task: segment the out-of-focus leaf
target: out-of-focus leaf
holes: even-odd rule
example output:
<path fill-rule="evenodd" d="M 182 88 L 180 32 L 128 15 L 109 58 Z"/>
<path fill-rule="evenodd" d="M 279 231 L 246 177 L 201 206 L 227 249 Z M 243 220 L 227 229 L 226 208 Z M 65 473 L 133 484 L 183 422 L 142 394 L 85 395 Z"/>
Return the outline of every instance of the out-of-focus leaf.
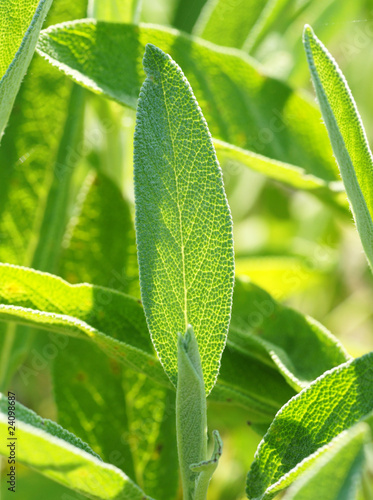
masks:
<path fill-rule="evenodd" d="M 135 233 L 128 204 L 124 199 L 117 186 L 106 175 L 89 173 L 79 195 L 79 200 L 65 237 L 59 270 L 59 274 L 71 283 L 89 283 L 108 287 L 127 293 L 133 286 L 132 282 L 137 276 L 137 269 L 135 239 Z"/>
<path fill-rule="evenodd" d="M 116 25 L 87 21 L 80 21 L 56 26 L 42 32 L 38 45 L 38 52 L 79 83 L 100 94 L 104 94 L 130 107 L 135 107 L 143 75 L 141 60 L 146 43 L 150 42 L 170 54 L 183 70 L 191 85 L 208 123 L 211 134 L 216 138 L 245 149 L 303 168 L 307 172 L 327 182 L 338 180 L 337 168 L 333 160 L 330 144 L 324 129 L 320 124 L 320 115 L 311 102 L 281 82 L 261 74 L 254 61 L 240 52 L 218 47 L 165 28 L 145 26 Z M 117 68 L 124 68 L 119 74 Z"/>
<path fill-rule="evenodd" d="M 284 183 L 294 188 L 306 190 L 318 190 L 321 192 L 324 188 L 328 187 L 333 190 L 340 191 L 341 185 L 337 180 L 335 183 L 329 183 L 317 177 L 307 173 L 305 169 L 287 163 L 281 162 L 241 148 L 236 147 L 228 143 L 215 139 L 214 144 L 219 160 L 232 160 L 242 164 L 253 170 L 258 172 L 270 178 Z"/>
<path fill-rule="evenodd" d="M 36 55 L 31 64 L 16 100 L 0 150 L 0 176 L 2 180 L 0 184 L 0 261 L 15 264 L 38 267 L 52 272 L 57 257 L 66 221 L 66 197 L 75 165 L 82 153 L 76 142 L 79 132 L 79 125 L 81 121 L 82 99 L 81 89 L 77 88 L 73 91 L 73 84 Z M 1 325 L 0 387 L 6 387 L 15 371 L 28 352 L 33 335 L 20 326 L 16 332 L 13 324 L 8 327 Z M 84 16 L 86 11 L 86 0 L 78 0 L 72 5 L 66 0 L 54 0 L 46 22 L 53 23 Z"/>
<path fill-rule="evenodd" d="M 231 344 L 253 356 L 256 354 L 259 358 L 270 358 L 277 367 L 279 371 L 297 391 L 302 389 L 326 371 L 351 359 L 335 337 L 316 321 L 276 302 L 268 293 L 253 284 L 236 279 L 232 316 L 229 338 Z"/>
<path fill-rule="evenodd" d="M 206 394 L 210 393 L 216 381 L 228 331 L 232 300 L 234 272 L 232 221 L 223 185 L 222 175 L 207 126 L 191 88 L 180 69 L 172 59 L 158 48 L 148 44 L 143 61 L 147 77 L 142 87 L 138 104 L 134 148 L 134 167 L 136 214 L 136 230 L 142 302 L 153 342 L 160 360 L 173 384 L 177 383 L 178 363 L 177 335 L 185 333 L 189 324 L 193 327 L 198 344 L 201 360 Z"/>
<path fill-rule="evenodd" d="M 91 11 L 89 12 L 89 16 L 101 21 L 105 21 L 121 23 L 136 23 L 139 17 L 140 11 L 141 0 L 93 0 Z"/>
<path fill-rule="evenodd" d="M 93 341 L 104 351 L 135 370 L 147 375 L 155 381 L 171 386 L 154 352 L 142 308 L 138 301 L 118 292 L 97 286 L 85 285 L 70 285 L 61 279 L 52 275 L 14 266 L 0 265 L 0 316 L 5 320 L 20 322 L 24 321 L 66 335 L 71 335 Z M 272 362 L 268 365 L 230 346 L 229 339 L 224 353 L 218 381 L 210 397 L 216 401 L 245 407 L 248 412 L 248 418 L 255 422 L 263 422 L 268 425 L 280 407 L 294 395 L 295 391 L 289 387 Z"/>
<path fill-rule="evenodd" d="M 231 47 L 242 48 L 251 30 L 257 21 L 260 14 L 265 7 L 267 1 L 247 0 L 228 1 L 224 0 L 209 0 L 204 7 L 193 29 L 193 34 L 201 37 L 216 44 Z"/>
<path fill-rule="evenodd" d="M 294 255 L 276 256 L 264 256 L 240 257 L 236 258 L 236 275 L 246 277 L 256 284 L 265 289 L 278 298 L 284 299 L 293 294 L 319 283 L 323 273 L 323 269 L 318 269 L 311 266 L 304 257 Z"/>
<path fill-rule="evenodd" d="M 334 60 L 323 45 L 317 38 L 310 27 L 306 27 L 304 33 L 304 42 L 311 75 L 335 156 L 337 160 L 363 247 L 371 267 L 373 268 L 373 180 L 372 176 L 373 168 L 373 158 L 368 143 L 363 125 L 354 100 L 342 73 Z"/>
<path fill-rule="evenodd" d="M 145 491 L 155 498 L 167 500 L 174 500 L 177 494 L 179 476 L 176 439 L 175 395 L 173 391 L 159 385 L 144 375 L 140 375 L 126 368 L 124 376 L 124 382 L 129 423 L 129 432 L 122 434 L 122 438 L 127 440 L 131 443 L 139 483 Z"/>
<path fill-rule="evenodd" d="M 329 449 L 329 443 L 344 430 L 367 418 L 373 409 L 373 352 L 360 358 L 350 361 L 324 374 L 291 400 L 279 411 L 259 447 L 247 478 L 247 493 L 250 500 L 270 499 L 293 482 L 303 472 L 314 463 L 319 455 Z"/>
<path fill-rule="evenodd" d="M 115 498 L 119 500 L 142 500 L 150 498 L 120 470 L 113 466 L 102 461 L 84 442 L 53 422 L 40 418 L 35 413 L 16 402 L 16 413 L 17 417 L 16 438 L 17 460 L 22 463 L 31 467 L 50 478 L 68 487 L 93 499 L 109 500 Z M 8 402 L 6 396 L 0 395 L 0 427 L 4 436 L 8 434 Z M 0 447 L 0 455 L 9 456 L 9 440 L 2 440 Z"/>
<path fill-rule="evenodd" d="M 184 32 L 190 33 L 201 11 L 207 0 L 177 0 L 176 7 L 174 13 L 174 17 L 172 25 L 178 29 Z"/>
<path fill-rule="evenodd" d="M 0 6 L 0 37 L 1 41 L 0 56 L 0 140 L 7 123 L 17 94 L 23 78 L 31 61 L 40 31 L 46 16 L 52 3 L 52 0 L 41 0 L 37 6 L 35 0 L 24 0 L 16 2 L 2 2 Z"/>
<path fill-rule="evenodd" d="M 317 458 L 311 468 L 304 473 L 290 488 L 284 498 L 284 500 L 311 500 L 318 498 L 325 500 L 350 500 L 356 498 L 359 481 L 364 463 L 364 445 L 368 440 L 370 436 L 369 427 L 364 423 L 359 423 L 332 440 L 328 449 Z"/>

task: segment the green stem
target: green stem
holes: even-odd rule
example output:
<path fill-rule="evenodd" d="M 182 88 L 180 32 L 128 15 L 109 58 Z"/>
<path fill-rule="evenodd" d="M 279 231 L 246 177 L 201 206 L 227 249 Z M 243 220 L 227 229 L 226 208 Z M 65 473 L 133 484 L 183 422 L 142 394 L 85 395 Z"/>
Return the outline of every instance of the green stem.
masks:
<path fill-rule="evenodd" d="M 176 398 L 176 425 L 179 462 L 181 473 L 184 500 L 194 500 L 196 484 L 199 474 L 191 469 L 191 466 L 206 460 L 207 452 L 207 430 L 206 397 L 201 362 L 196 339 L 192 327 L 188 326 L 185 336 L 179 334 L 178 343 L 178 378 Z"/>

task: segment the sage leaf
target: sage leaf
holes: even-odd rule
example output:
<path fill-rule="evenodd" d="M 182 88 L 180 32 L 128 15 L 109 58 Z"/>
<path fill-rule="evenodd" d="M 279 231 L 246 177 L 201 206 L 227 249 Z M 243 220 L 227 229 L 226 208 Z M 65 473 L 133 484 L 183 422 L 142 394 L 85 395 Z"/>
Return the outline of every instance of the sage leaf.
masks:
<path fill-rule="evenodd" d="M 16 402 L 17 428 L 17 461 L 33 468 L 39 472 L 73 490 L 83 494 L 93 499 L 108 500 L 115 498 L 119 500 L 140 500 L 149 499 L 136 484 L 131 481 L 123 472 L 112 465 L 104 462 L 84 443 L 78 438 L 53 422 L 41 418 L 20 404 Z M 7 403 L 7 397 L 0 395 L 0 427 L 2 435 L 7 435 L 8 428 Z M 0 444 L 0 455 L 9 456 L 9 441 L 3 440 Z"/>
<path fill-rule="evenodd" d="M 328 183 L 338 180 L 338 169 L 333 160 L 331 147 L 326 132 L 320 124 L 320 114 L 308 100 L 285 84 L 262 73 L 253 60 L 241 53 L 218 47 L 169 29 L 144 25 L 138 27 L 108 23 L 98 23 L 83 20 L 59 25 L 43 31 L 38 42 L 38 52 L 50 62 L 82 85 L 99 94 L 103 94 L 127 106 L 135 108 L 143 75 L 141 59 L 146 43 L 152 43 L 170 55 L 180 65 L 192 87 L 206 119 L 213 137 L 240 148 L 299 167 L 304 168 L 306 172 Z M 119 74 L 117 68 L 124 68 Z"/>
<path fill-rule="evenodd" d="M 216 44 L 231 47 L 242 48 L 249 34 L 259 17 L 268 0 L 261 2 L 254 0 L 240 0 L 233 2 L 227 2 L 223 0 L 209 0 L 205 5 L 193 29 L 193 34 Z"/>
<path fill-rule="evenodd" d="M 325 500 L 349 500 L 357 497 L 357 491 L 361 477 L 365 459 L 364 454 L 364 446 L 370 438 L 370 430 L 366 423 L 359 423 L 347 431 L 342 432 L 341 434 L 332 440 L 328 449 L 316 459 L 312 467 L 299 477 L 289 489 L 283 500 L 312 500 L 316 497 Z"/>
<path fill-rule="evenodd" d="M 213 474 L 217 468 L 219 460 L 222 454 L 223 444 L 219 432 L 215 430 L 213 431 L 214 447 L 211 458 L 198 464 L 191 465 L 191 469 L 195 472 L 200 472 L 196 482 L 195 495 L 195 500 L 205 500 L 207 496 L 208 487 Z"/>
<path fill-rule="evenodd" d="M 342 178 L 361 241 L 370 266 L 373 267 L 373 181 L 372 177 L 373 167 L 373 159 L 364 128 L 353 97 L 345 79 L 337 64 L 324 46 L 314 34 L 310 27 L 306 26 L 304 32 L 304 41 L 309 67 L 319 103 Z"/>
<path fill-rule="evenodd" d="M 147 45 L 144 58 L 144 66 L 147 76 L 139 97 L 134 146 L 134 165 L 136 220 L 136 234 L 140 275 L 141 296 L 148 325 L 156 351 L 164 368 L 175 386 L 177 382 L 177 333 L 186 331 L 189 323 L 193 326 L 200 353 L 206 393 L 209 394 L 216 381 L 229 325 L 232 299 L 234 271 L 232 221 L 223 186 L 222 175 L 207 126 L 189 85 L 180 69 L 171 58 L 153 45 Z"/>
<path fill-rule="evenodd" d="M 318 371 L 305 362 L 303 371 L 301 363 L 292 364 L 292 353 L 286 361 L 286 349 L 277 338 L 272 319 L 276 313 L 283 317 L 289 331 L 288 338 L 291 348 L 290 353 L 305 350 L 304 339 L 309 343 L 316 360 L 318 355 L 323 362 L 318 369 L 332 368 L 334 363 L 342 362 L 349 357 L 329 333 L 325 335 L 322 328 L 315 328 L 314 322 L 276 303 L 264 290 L 237 280 L 234 299 L 232 326 L 223 355 L 219 377 L 210 397 L 213 401 L 245 407 L 249 420 L 268 426 L 277 412 L 297 392 L 285 382 L 283 364 L 293 373 L 292 378 L 306 385 Z M 65 335 L 69 334 L 95 343 L 99 348 L 131 368 L 150 377 L 161 384 L 170 385 L 156 357 L 149 335 L 142 307 L 137 300 L 122 293 L 108 288 L 84 284 L 72 285 L 53 275 L 11 265 L 0 264 L 0 320 L 20 323 L 25 321 Z M 253 327 L 258 314 L 262 316 L 270 307 L 274 314 L 263 318 L 262 333 Z M 257 342 L 250 337 L 264 335 L 271 344 Z M 282 352 L 282 362 L 276 361 L 275 351 Z M 239 340 L 235 339 L 237 329 L 244 331 Z M 242 315 L 248 312 L 246 322 L 242 325 Z M 20 376 L 28 377 L 21 367 Z M 303 333 L 298 337 L 294 334 L 298 329 Z M 76 272 L 70 265 L 69 270 L 77 277 Z M 331 364 L 327 365 L 328 358 Z"/>
<path fill-rule="evenodd" d="M 300 474 L 313 464 L 319 455 L 327 450 L 332 439 L 355 424 L 368 418 L 373 409 L 373 352 L 356 359 L 348 361 L 342 365 L 327 372 L 291 400 L 279 411 L 260 444 L 256 453 L 255 458 L 247 477 L 247 495 L 252 500 L 271 499 L 279 492 L 290 485 Z"/>
<path fill-rule="evenodd" d="M 0 52 L 0 141 L 7 123 L 17 94 L 23 78 L 31 61 L 42 25 L 53 0 L 40 0 L 35 11 L 35 0 L 23 0 L 19 2 L 2 2 L 0 8 L 0 37 L 2 42 Z M 29 22 L 27 30 L 25 25 Z M 18 28 L 21 23 L 21 29 Z"/>
<path fill-rule="evenodd" d="M 297 391 L 301 390 L 326 371 L 343 363 L 351 358 L 337 339 L 324 327 L 314 319 L 303 315 L 292 309 L 278 303 L 266 292 L 252 283 L 242 280 L 236 279 L 231 323 L 229 337 L 229 343 L 249 355 L 268 358 L 272 361 L 291 386 Z"/>
<path fill-rule="evenodd" d="M 76 147 L 81 129 L 81 115 L 83 111 L 82 89 L 76 86 L 44 61 L 36 54 L 30 65 L 15 101 L 15 107 L 10 117 L 6 133 L 2 140 L 0 150 L 0 199 L 4 201 L 0 205 L 0 262 L 36 267 L 51 272 L 55 272 L 56 259 L 58 255 L 65 226 L 68 207 L 66 200 L 72 173 L 80 154 L 71 153 Z M 0 388 L 6 388 L 12 376 L 30 350 L 34 338 L 33 333 L 22 327 L 16 329 L 14 325 L 1 325 L 0 340 L 1 346 L 0 369 Z M 72 5 L 66 0 L 58 0 L 52 4 L 45 23 L 57 23 L 68 19 L 85 15 L 86 0 L 78 0 Z M 23 2 L 5 2 L 4 5 L 23 5 Z"/>

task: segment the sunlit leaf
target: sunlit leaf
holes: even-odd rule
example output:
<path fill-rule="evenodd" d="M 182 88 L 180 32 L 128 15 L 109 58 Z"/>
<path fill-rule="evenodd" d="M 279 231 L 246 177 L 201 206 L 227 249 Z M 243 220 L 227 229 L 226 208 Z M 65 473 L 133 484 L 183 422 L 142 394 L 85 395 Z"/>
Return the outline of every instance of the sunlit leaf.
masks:
<path fill-rule="evenodd" d="M 113 466 L 104 462 L 84 443 L 78 438 L 50 420 L 43 419 L 17 402 L 16 406 L 17 424 L 16 436 L 17 440 L 17 458 L 19 462 L 34 468 L 39 472 L 68 487 L 93 499 L 109 500 L 115 498 L 119 500 L 142 500 L 150 498 L 120 470 Z M 8 434 L 8 399 L 1 394 L 0 399 L 0 428 L 4 436 Z M 0 447 L 0 455 L 9 456 L 8 440 L 2 440 Z"/>
<path fill-rule="evenodd" d="M 0 55 L 0 139 L 3 134 L 17 94 L 23 78 L 31 61 L 42 25 L 53 0 L 40 0 L 39 4 L 36 4 L 35 0 L 23 0 L 16 2 L 1 2 L 0 7 L 0 36 L 1 42 Z"/>
<path fill-rule="evenodd" d="M 364 128 L 354 100 L 346 81 L 335 61 L 315 35 L 310 27 L 306 27 L 304 33 L 304 42 L 308 61 L 315 89 L 332 145 L 334 154 L 337 160 L 363 247 L 371 267 L 373 267 L 373 184 L 372 180 L 373 164 L 373 159 Z"/>
<path fill-rule="evenodd" d="M 188 324 L 192 325 L 198 342 L 204 377 L 206 394 L 210 392 L 216 380 L 229 326 L 234 275 L 232 221 L 223 186 L 222 175 L 207 126 L 189 85 L 180 69 L 171 58 L 152 45 L 147 45 L 144 60 L 144 66 L 147 76 L 140 95 L 137 112 L 134 165 L 135 173 L 136 231 L 139 263 L 141 295 L 151 336 L 161 362 L 175 386 L 177 379 L 177 334 L 186 332 Z"/>
<path fill-rule="evenodd" d="M 324 374 L 291 400 L 279 411 L 259 447 L 247 478 L 247 493 L 250 500 L 270 499 L 289 485 L 316 460 L 319 455 L 327 450 L 330 442 L 342 432 L 368 417 L 373 409 L 373 352 L 360 358 L 350 361 Z"/>

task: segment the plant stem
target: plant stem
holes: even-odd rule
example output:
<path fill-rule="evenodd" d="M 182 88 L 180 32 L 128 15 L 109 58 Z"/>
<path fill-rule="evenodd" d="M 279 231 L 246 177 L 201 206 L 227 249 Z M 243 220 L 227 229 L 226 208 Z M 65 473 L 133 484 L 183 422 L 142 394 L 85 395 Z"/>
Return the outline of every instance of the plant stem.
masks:
<path fill-rule="evenodd" d="M 179 334 L 178 343 L 178 378 L 176 400 L 176 427 L 179 463 L 181 472 L 184 500 L 195 500 L 196 481 L 199 476 L 197 472 L 191 470 L 191 465 L 199 463 L 206 460 L 207 450 L 207 430 L 206 399 L 202 368 L 197 344 L 192 327 L 188 326 L 185 336 Z"/>

